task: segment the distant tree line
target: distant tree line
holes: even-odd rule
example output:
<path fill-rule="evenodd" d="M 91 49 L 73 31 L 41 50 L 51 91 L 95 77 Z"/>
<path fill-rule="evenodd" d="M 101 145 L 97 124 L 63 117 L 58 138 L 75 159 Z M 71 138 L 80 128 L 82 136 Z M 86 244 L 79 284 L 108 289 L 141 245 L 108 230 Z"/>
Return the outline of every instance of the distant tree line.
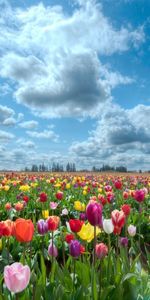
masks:
<path fill-rule="evenodd" d="M 54 162 L 53 161 L 52 165 L 45 165 L 44 163 L 42 164 L 36 165 L 38 164 L 34 164 L 30 167 L 32 168 L 26 167 L 25 167 L 24 171 L 27 172 L 65 172 L 63 171 L 70 172 L 76 172 L 76 167 L 75 163 L 69 163 L 69 161 L 64 169 L 64 166 L 63 165 L 57 162 L 58 163 Z"/>
<path fill-rule="evenodd" d="M 101 166 L 103 167 L 98 168 L 94 166 L 93 165 L 92 171 L 95 172 L 104 172 L 108 171 L 117 172 L 128 172 L 127 168 L 124 166 L 113 167 L 106 164 L 106 165 Z"/>
<path fill-rule="evenodd" d="M 25 167 L 24 171 L 27 172 L 65 172 L 63 171 L 69 172 L 73 172 L 80 171 L 76 169 L 76 167 L 75 163 L 68 162 L 65 167 L 61 164 L 58 162 L 54 162 L 50 165 L 47 165 L 43 163 L 38 165 L 39 164 L 34 164 L 29 168 L 30 167 Z M 107 165 L 109 164 L 104 165 L 104 163 L 102 167 L 99 167 L 93 166 L 91 170 L 93 172 L 104 172 L 108 171 L 117 172 L 126 172 L 128 171 L 126 167 L 124 166 L 120 166 L 114 167 Z M 82 169 L 84 170 L 79 170 L 83 172 L 87 172 L 90 170 L 86 169 Z"/>

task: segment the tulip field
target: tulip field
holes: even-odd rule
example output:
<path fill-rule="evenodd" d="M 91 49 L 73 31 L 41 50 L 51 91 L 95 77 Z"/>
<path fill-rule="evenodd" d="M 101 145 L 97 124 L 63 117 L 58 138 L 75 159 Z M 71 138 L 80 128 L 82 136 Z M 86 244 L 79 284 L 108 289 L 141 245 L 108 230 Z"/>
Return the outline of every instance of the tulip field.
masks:
<path fill-rule="evenodd" d="M 89 173 L 85 174 L 64 172 L 59 174 L 41 173 L 12 173 L 0 174 L 0 300 L 11 300 L 15 299 L 24 300 L 51 300 L 150 300 L 150 176 L 146 174 L 125 174 Z"/>

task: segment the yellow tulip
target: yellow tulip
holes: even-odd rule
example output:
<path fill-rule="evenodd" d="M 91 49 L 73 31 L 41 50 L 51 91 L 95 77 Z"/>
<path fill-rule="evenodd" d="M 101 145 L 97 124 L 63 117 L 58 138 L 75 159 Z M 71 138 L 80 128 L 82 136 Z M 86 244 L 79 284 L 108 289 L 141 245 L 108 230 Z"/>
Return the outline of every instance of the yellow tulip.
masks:
<path fill-rule="evenodd" d="M 66 185 L 66 189 L 70 189 L 70 183 L 67 183 Z"/>
<path fill-rule="evenodd" d="M 85 224 L 83 224 L 81 229 L 80 232 L 77 233 L 82 240 L 86 240 L 87 242 L 91 242 L 94 238 L 94 226 L 93 226 L 89 223 Z M 96 237 L 101 231 L 97 226 L 96 229 Z"/>
<path fill-rule="evenodd" d="M 25 192 L 30 190 L 30 186 L 28 185 L 23 185 L 21 186 L 20 186 L 19 190 Z"/>
<path fill-rule="evenodd" d="M 85 190 L 83 190 L 83 195 L 87 195 L 87 191 Z"/>
<path fill-rule="evenodd" d="M 10 186 L 8 185 L 6 185 L 2 188 L 6 191 L 8 191 L 10 188 Z"/>
<path fill-rule="evenodd" d="M 76 201 L 75 200 L 74 205 L 75 210 L 80 211 L 85 211 L 85 204 L 80 202 L 81 201 Z"/>
<path fill-rule="evenodd" d="M 42 210 L 42 215 L 44 219 L 47 219 L 49 216 L 49 210 Z"/>

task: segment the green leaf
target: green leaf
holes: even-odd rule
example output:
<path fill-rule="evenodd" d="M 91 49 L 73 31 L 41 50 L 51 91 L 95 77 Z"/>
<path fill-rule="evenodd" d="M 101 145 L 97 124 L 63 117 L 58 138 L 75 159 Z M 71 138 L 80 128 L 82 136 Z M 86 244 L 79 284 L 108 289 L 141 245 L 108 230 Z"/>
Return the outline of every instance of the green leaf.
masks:
<path fill-rule="evenodd" d="M 134 273 L 126 273 L 128 274 L 124 275 L 121 281 L 121 283 L 125 282 L 125 281 L 130 279 L 130 278 L 134 277 L 138 278 L 138 275 Z"/>

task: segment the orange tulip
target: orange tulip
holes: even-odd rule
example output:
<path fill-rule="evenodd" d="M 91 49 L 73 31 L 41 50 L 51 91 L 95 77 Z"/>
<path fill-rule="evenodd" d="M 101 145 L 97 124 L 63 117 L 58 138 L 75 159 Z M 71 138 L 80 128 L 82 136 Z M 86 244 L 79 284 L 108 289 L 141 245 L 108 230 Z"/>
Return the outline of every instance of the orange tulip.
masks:
<path fill-rule="evenodd" d="M 28 220 L 21 218 L 17 219 L 14 223 L 15 227 L 14 225 L 15 238 L 16 236 L 17 241 L 22 242 L 30 242 L 32 240 L 34 232 L 34 226 L 31 220 L 29 218 Z"/>

